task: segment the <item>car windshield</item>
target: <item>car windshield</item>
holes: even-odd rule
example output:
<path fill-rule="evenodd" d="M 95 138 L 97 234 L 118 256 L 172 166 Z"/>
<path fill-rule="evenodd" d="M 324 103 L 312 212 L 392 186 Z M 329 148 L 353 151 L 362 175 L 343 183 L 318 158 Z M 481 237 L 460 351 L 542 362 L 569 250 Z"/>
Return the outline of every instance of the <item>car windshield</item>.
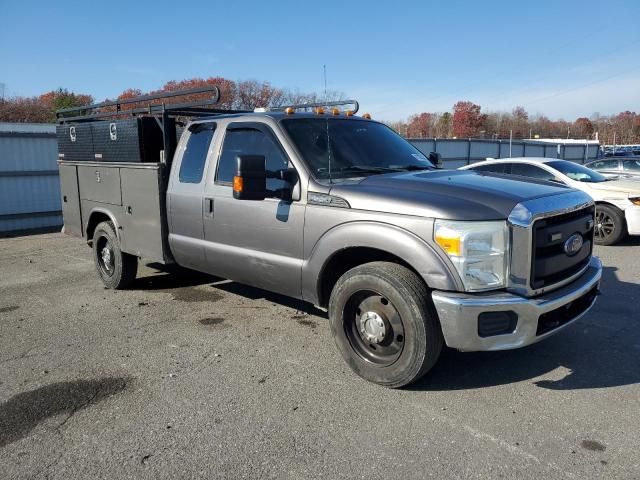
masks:
<path fill-rule="evenodd" d="M 425 170 L 435 168 L 425 155 L 397 134 L 390 128 L 380 123 L 353 119 L 305 118 L 292 118 L 282 120 L 282 125 L 317 179 L 333 179 L 355 177 L 406 170 Z"/>
<path fill-rule="evenodd" d="M 603 182 L 608 180 L 605 176 L 593 170 L 581 165 L 569 161 L 561 160 L 547 162 L 547 165 L 557 170 L 573 180 L 582 182 L 595 183 Z"/>

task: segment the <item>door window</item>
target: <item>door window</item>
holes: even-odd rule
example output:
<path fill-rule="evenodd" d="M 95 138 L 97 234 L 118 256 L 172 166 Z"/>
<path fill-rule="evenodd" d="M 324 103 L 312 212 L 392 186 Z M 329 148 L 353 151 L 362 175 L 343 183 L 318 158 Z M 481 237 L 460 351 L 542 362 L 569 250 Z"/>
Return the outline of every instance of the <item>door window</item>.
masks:
<path fill-rule="evenodd" d="M 179 181 L 182 183 L 200 183 L 202 179 L 208 150 L 215 128 L 215 124 L 208 123 L 206 124 L 199 124 L 192 127 L 182 159 L 179 172 Z"/>
<path fill-rule="evenodd" d="M 639 171 L 640 171 L 640 160 L 626 160 L 623 162 L 624 170 Z"/>
<path fill-rule="evenodd" d="M 270 171 L 276 171 L 288 168 L 289 162 L 284 153 L 273 137 L 260 130 L 252 128 L 234 128 L 227 131 L 225 137 L 219 162 L 216 182 L 224 184 L 231 184 L 236 171 L 236 157 L 240 155 L 261 155 L 265 157 L 266 169 Z M 272 190 L 285 188 L 287 184 L 281 179 L 267 179 L 267 189 Z"/>
<path fill-rule="evenodd" d="M 511 165 L 511 174 L 516 175 L 550 181 L 555 179 L 554 175 L 544 169 L 534 165 L 524 163 L 520 163 L 513 162 Z"/>
<path fill-rule="evenodd" d="M 617 170 L 618 168 L 618 160 L 607 160 L 603 161 L 599 161 L 594 163 L 589 167 L 597 170 L 600 169 L 607 169 L 612 170 L 610 169 Z"/>

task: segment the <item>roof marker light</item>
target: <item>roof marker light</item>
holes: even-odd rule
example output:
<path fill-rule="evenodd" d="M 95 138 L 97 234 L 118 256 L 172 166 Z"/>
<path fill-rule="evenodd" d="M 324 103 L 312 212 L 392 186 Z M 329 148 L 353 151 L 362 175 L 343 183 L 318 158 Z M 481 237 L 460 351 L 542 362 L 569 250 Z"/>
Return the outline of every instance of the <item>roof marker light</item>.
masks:
<path fill-rule="evenodd" d="M 316 114 L 321 115 L 325 113 L 325 109 L 322 107 L 318 107 L 316 109 L 315 108 Z"/>
<path fill-rule="evenodd" d="M 296 108 L 288 107 L 285 109 L 285 113 L 288 115 L 294 114 L 296 110 L 294 109 Z"/>
<path fill-rule="evenodd" d="M 362 115 L 362 118 L 369 120 L 371 119 L 371 115 L 368 113 L 366 113 Z"/>
<path fill-rule="evenodd" d="M 333 108 L 332 111 L 332 115 L 336 116 L 340 115 L 340 110 L 337 108 Z"/>
<path fill-rule="evenodd" d="M 347 110 L 345 113 L 347 117 L 353 116 L 354 114 L 353 110 Z"/>

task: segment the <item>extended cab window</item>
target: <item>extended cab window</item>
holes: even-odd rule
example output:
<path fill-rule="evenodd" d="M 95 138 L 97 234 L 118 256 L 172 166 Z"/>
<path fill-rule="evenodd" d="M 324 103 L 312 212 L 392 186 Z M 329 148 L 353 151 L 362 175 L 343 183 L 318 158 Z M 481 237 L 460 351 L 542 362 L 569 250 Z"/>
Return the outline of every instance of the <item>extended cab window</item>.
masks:
<path fill-rule="evenodd" d="M 511 169 L 510 174 L 516 175 L 550 181 L 555 179 L 554 175 L 544 169 L 534 165 L 522 163 L 511 163 Z"/>
<path fill-rule="evenodd" d="M 179 172 L 179 181 L 182 183 L 200 183 L 203 175 L 207 154 L 215 128 L 215 124 L 207 123 L 209 124 L 198 124 L 191 127 L 191 131 L 182 159 Z"/>
<path fill-rule="evenodd" d="M 253 128 L 233 128 L 226 132 L 218 167 L 217 178 L 217 183 L 231 184 L 236 170 L 236 156 L 241 155 L 261 155 L 265 157 L 267 170 L 275 171 L 288 168 L 288 160 L 280 147 L 272 136 Z M 273 190 L 285 188 L 286 184 L 282 179 L 267 179 L 267 189 Z"/>

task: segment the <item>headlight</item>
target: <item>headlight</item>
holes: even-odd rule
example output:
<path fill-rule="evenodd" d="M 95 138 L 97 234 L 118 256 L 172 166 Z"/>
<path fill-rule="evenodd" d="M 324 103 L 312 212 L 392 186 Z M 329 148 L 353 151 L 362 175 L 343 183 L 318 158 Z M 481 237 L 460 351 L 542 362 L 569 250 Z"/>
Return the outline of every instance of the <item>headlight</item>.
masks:
<path fill-rule="evenodd" d="M 506 286 L 509 251 L 509 235 L 506 221 L 456 221 L 436 220 L 434 228 L 434 239 L 449 257 L 460 275 L 466 291 L 480 291 L 501 288 Z"/>

